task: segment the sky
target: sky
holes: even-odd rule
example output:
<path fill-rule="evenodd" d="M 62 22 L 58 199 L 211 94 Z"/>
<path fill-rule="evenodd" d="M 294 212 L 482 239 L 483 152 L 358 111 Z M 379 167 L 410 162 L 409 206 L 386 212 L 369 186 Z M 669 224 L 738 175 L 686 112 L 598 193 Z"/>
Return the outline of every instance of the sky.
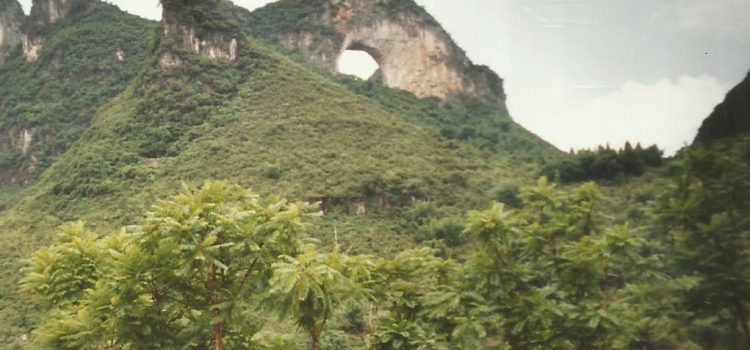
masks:
<path fill-rule="evenodd" d="M 474 62 L 488 66 L 504 78 L 510 113 L 517 122 L 563 150 L 590 148 L 605 144 L 620 148 L 627 140 L 645 145 L 657 144 L 670 154 L 692 141 L 701 122 L 723 98 L 727 91 L 742 80 L 750 69 L 750 21 L 746 19 L 750 9 L 749 0 L 417 0 L 440 22 Z M 148 18 L 159 19 L 161 11 L 157 0 L 109 0 L 124 10 Z M 375 68 L 365 53 L 342 56 L 341 71 L 365 76 Z M 263 0 L 235 0 L 236 4 L 252 10 L 270 2 Z M 32 0 L 20 0 L 27 11 Z"/>

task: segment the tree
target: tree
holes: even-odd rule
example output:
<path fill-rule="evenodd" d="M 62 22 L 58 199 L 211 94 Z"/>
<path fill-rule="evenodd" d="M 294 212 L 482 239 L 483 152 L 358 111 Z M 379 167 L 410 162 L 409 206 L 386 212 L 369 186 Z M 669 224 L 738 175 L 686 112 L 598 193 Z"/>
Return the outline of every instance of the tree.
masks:
<path fill-rule="evenodd" d="M 559 160 L 548 165 L 543 170 L 543 174 L 552 179 L 565 183 L 595 180 L 611 180 L 623 175 L 639 176 L 643 174 L 647 167 L 658 167 L 662 165 L 663 159 L 663 152 L 655 145 L 643 149 L 639 143 L 634 147 L 627 141 L 622 149 L 616 151 L 608 146 L 604 147 L 600 146 L 596 151 L 584 150 L 561 157 Z"/>
<path fill-rule="evenodd" d="M 623 168 L 624 172 L 629 175 L 639 176 L 643 174 L 646 164 L 644 161 L 644 154 L 639 143 L 636 148 L 633 148 L 630 142 L 626 142 L 625 146 L 619 153 Z"/>
<path fill-rule="evenodd" d="M 147 216 L 146 223 L 103 238 L 86 233 L 80 223 L 66 228 L 56 245 L 36 253 L 22 286 L 48 305 L 45 321 L 35 333 L 35 342 L 39 347 L 60 349 L 145 348 L 223 349 L 227 346 L 235 348 L 249 345 L 253 334 L 258 330 L 260 321 L 254 317 L 255 304 L 264 298 L 272 266 L 282 256 L 296 256 L 300 249 L 299 237 L 304 228 L 303 217 L 312 215 L 312 206 L 302 203 L 291 203 L 276 197 L 260 198 L 250 191 L 222 182 L 207 182 L 199 189 L 184 186 L 184 192 L 169 201 L 160 201 Z"/>
<path fill-rule="evenodd" d="M 75 222 L 63 226 L 54 241 L 54 245 L 35 252 L 30 262 L 31 266 L 23 282 L 27 287 L 35 291 L 34 296 L 36 301 L 46 310 L 50 310 L 57 306 L 62 306 L 74 303 L 81 298 L 86 290 L 94 287 L 96 282 L 101 276 L 100 266 L 104 258 L 98 236 L 86 229 L 83 222 Z"/>
<path fill-rule="evenodd" d="M 632 332 L 640 315 L 641 306 L 632 303 L 631 289 L 653 282 L 658 271 L 652 271 L 653 257 L 644 248 L 645 242 L 640 231 L 621 225 L 615 225 L 600 213 L 599 204 L 603 197 L 595 184 L 585 184 L 570 192 L 559 191 L 543 177 L 536 186 L 523 189 L 521 197 L 524 203 L 521 211 L 507 210 L 503 204 L 495 204 L 488 210 L 471 212 L 466 232 L 477 242 L 478 252 L 469 261 L 466 274 L 470 284 L 496 316 L 497 322 L 483 322 L 490 326 L 486 334 L 498 334 L 503 342 L 512 349 L 543 349 L 550 348 L 573 349 L 628 348 L 638 341 Z"/>
<path fill-rule="evenodd" d="M 750 349 L 750 329 L 748 324 L 750 296 L 750 213 L 750 176 L 750 140 L 745 140 L 730 148 L 719 144 L 711 149 L 693 147 L 684 151 L 677 163 L 675 175 L 667 191 L 659 198 L 656 210 L 659 216 L 661 232 L 667 236 L 673 252 L 671 262 L 677 276 L 694 279 L 695 284 L 683 294 L 684 305 L 693 313 L 693 317 L 711 326 L 702 342 L 708 345 L 718 342 L 731 341 L 725 347 Z M 730 340 L 743 337 L 744 346 Z"/>
<path fill-rule="evenodd" d="M 475 329 L 474 314 L 469 311 L 475 306 L 468 302 L 470 298 L 464 291 L 471 290 L 461 283 L 462 271 L 457 263 L 451 260 L 445 260 L 435 256 L 436 251 L 426 248 L 402 252 L 392 259 L 381 259 L 373 269 L 373 284 L 374 294 L 385 313 L 378 323 L 376 331 L 368 340 L 370 349 L 389 349 L 398 350 L 443 348 L 453 349 L 462 344 L 476 344 L 484 340 L 482 336 L 469 339 L 482 332 Z"/>
<path fill-rule="evenodd" d="M 369 268 L 372 264 L 367 257 L 361 256 L 351 257 L 340 253 L 337 246 L 331 254 L 321 254 L 311 245 L 307 245 L 298 257 L 282 256 L 280 261 L 273 264 L 273 276 L 270 281 L 273 304 L 281 311 L 282 315 L 292 314 L 297 324 L 309 334 L 312 350 L 319 350 L 321 337 L 327 322 L 332 316 L 335 310 L 348 299 L 366 298 L 369 292 L 365 286 L 357 283 L 364 283 L 370 280 Z"/>

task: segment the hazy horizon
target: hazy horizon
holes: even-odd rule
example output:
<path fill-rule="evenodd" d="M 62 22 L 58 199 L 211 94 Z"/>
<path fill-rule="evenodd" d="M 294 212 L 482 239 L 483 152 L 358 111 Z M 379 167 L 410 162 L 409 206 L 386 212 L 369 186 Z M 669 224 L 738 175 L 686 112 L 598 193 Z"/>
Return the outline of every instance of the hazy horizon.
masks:
<path fill-rule="evenodd" d="M 608 143 L 618 148 L 627 140 L 645 145 L 656 143 L 670 154 L 693 139 L 701 122 L 723 98 L 727 91 L 743 79 L 750 68 L 750 23 L 745 19 L 750 10 L 750 0 L 682 0 L 610 2 L 591 0 L 466 0 L 462 1 L 416 0 L 440 22 L 475 63 L 487 65 L 505 79 L 509 110 L 514 120 L 563 150 L 589 148 Z M 150 19 L 159 19 L 161 11 L 157 0 L 109 0 L 124 10 Z M 364 73 L 372 69 L 366 60 L 355 56 L 349 63 L 342 62 L 342 70 Z M 272 1 L 256 0 L 236 0 L 237 4 L 252 10 Z M 31 0 L 21 0 L 28 14 Z"/>

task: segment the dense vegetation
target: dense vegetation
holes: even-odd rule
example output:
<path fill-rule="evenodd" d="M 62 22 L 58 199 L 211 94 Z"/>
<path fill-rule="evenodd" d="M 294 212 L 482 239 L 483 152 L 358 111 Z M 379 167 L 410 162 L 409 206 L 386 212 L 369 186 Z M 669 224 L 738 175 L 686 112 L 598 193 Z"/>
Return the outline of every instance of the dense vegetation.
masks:
<path fill-rule="evenodd" d="M 330 253 L 322 253 L 304 241 L 305 217 L 311 213 L 309 204 L 289 203 L 276 197 L 260 198 L 248 191 L 216 181 L 198 189 L 188 188 L 173 200 L 158 202 L 143 225 L 127 227 L 118 233 L 104 235 L 88 232 L 80 222 L 63 228 L 55 245 L 36 252 L 23 283 L 48 315 L 34 337 L 37 347 L 54 349 L 159 347 L 176 348 L 293 348 L 334 349 L 361 346 L 371 349 L 496 349 L 750 348 L 747 316 L 750 281 L 750 223 L 744 218 L 750 209 L 745 199 L 750 193 L 748 140 L 734 148 L 690 149 L 674 165 L 675 178 L 651 206 L 652 219 L 642 227 L 614 221 L 602 209 L 603 196 L 592 182 L 571 190 L 560 190 L 543 178 L 536 185 L 522 189 L 522 208 L 510 211 L 500 204 L 470 214 L 463 231 L 476 250 L 460 260 L 441 257 L 428 248 L 405 251 L 391 258 L 344 255 L 336 240 Z M 274 331 L 265 315 L 276 312 L 297 325 L 301 333 L 296 338 Z M 331 343 L 322 343 L 324 332 L 333 330 L 326 321 L 336 323 L 345 336 Z"/>
<path fill-rule="evenodd" d="M 564 183 L 598 180 L 596 181 L 610 180 L 624 176 L 640 176 L 649 168 L 661 167 L 663 160 L 663 151 L 654 145 L 644 149 L 639 143 L 634 147 L 627 141 L 624 148 L 617 150 L 611 149 L 608 144 L 606 147 L 600 146 L 596 151 L 582 150 L 575 152 L 571 151 L 570 157 L 562 157 L 558 160 L 545 166 L 543 170 L 544 175 Z"/>

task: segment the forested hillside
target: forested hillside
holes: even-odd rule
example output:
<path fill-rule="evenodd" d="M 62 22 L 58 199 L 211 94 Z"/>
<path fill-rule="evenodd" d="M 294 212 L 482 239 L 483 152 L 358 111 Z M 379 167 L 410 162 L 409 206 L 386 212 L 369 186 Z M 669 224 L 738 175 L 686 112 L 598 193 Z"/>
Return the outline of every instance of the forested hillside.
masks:
<path fill-rule="evenodd" d="M 163 0 L 164 20 L 159 24 L 123 13 L 115 7 L 95 0 L 35 0 L 31 17 L 53 2 L 71 6 L 53 21 L 25 33 L 39 39 L 39 57 L 30 60 L 30 46 L 18 44 L 0 72 L 0 129 L 31 136 L 27 150 L 15 148 L 17 135 L 0 142 L 0 224 L 0 348 L 17 349 L 669 349 L 750 349 L 747 314 L 750 295 L 750 205 L 750 140 L 736 138 L 710 146 L 696 144 L 665 160 L 657 146 L 562 153 L 513 121 L 504 105 L 470 96 L 418 97 L 410 91 L 325 71 L 281 44 L 272 34 L 295 19 L 311 19 L 324 1 L 282 1 L 249 14 L 224 1 Z M 410 0 L 377 1 L 390 15 L 426 13 Z"/>
<path fill-rule="evenodd" d="M 29 182 L 69 148 L 88 127 L 96 111 L 109 100 L 122 92 L 136 75 L 143 60 L 147 45 L 156 27 L 155 23 L 125 13 L 113 6 L 97 1 L 76 0 L 76 4 L 66 18 L 53 25 L 37 24 L 33 18 L 28 19 L 27 30 L 33 31 L 45 41 L 44 47 L 33 62 L 26 59 L 19 44 L 0 68 L 0 161 L 0 187 L 4 189 L 13 186 L 21 186 Z"/>

